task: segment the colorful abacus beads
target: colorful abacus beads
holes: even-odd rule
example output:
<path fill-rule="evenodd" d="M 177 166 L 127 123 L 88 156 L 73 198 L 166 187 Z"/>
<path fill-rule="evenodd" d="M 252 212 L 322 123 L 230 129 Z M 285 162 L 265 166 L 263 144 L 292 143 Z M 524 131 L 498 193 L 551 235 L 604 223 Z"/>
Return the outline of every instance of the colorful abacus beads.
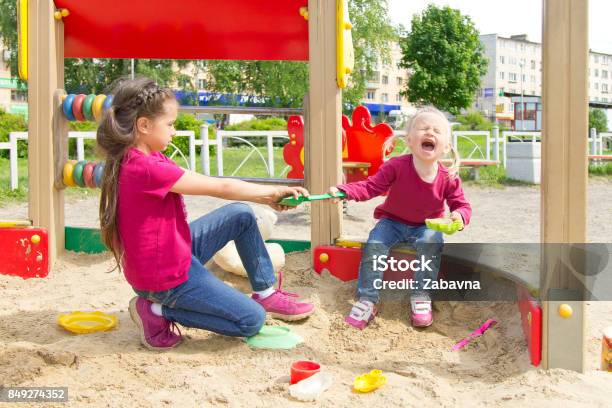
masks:
<path fill-rule="evenodd" d="M 104 173 L 104 163 L 100 163 L 96 164 L 93 171 L 93 179 L 95 187 L 101 187 L 103 175 Z"/>
<path fill-rule="evenodd" d="M 91 162 L 87 162 L 83 169 L 83 173 L 82 174 L 84 182 L 86 187 L 91 188 L 95 188 L 93 177 L 93 172 L 95 165 L 95 163 Z"/>
<path fill-rule="evenodd" d="M 91 94 L 87 95 L 83 94 L 69 94 L 64 97 L 62 104 L 62 110 L 68 121 L 84 121 L 86 120 L 99 122 L 102 118 L 104 113 L 112 106 L 113 96 L 100 94 L 100 95 Z"/>
<path fill-rule="evenodd" d="M 63 170 L 63 182 L 66 187 L 76 187 L 74 186 L 93 188 L 100 188 L 104 171 L 104 162 L 99 163 L 83 161 L 76 162 L 72 160 L 65 163 Z"/>

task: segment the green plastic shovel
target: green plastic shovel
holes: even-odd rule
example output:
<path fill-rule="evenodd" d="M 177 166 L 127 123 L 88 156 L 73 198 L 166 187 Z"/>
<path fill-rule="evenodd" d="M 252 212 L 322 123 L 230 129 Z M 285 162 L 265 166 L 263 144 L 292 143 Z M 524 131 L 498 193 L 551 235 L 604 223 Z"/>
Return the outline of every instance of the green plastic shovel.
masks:
<path fill-rule="evenodd" d="M 297 199 L 293 196 L 285 198 L 278 203 L 286 206 L 297 206 L 303 202 L 308 201 L 312 201 L 325 200 L 335 198 L 346 198 L 346 194 L 340 190 L 335 196 L 330 195 L 332 194 L 312 195 L 307 197 L 300 195 Z"/>

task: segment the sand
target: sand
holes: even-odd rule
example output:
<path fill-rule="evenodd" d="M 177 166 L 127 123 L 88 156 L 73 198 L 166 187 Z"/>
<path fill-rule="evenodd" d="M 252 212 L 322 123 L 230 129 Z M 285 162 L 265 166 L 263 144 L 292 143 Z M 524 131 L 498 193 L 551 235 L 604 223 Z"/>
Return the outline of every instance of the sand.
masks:
<path fill-rule="evenodd" d="M 284 287 L 316 303 L 316 313 L 304 322 L 288 324 L 269 319 L 267 323 L 288 325 L 306 340 L 293 351 L 252 350 L 240 339 L 230 338 L 195 329 L 184 329 L 185 343 L 165 353 L 147 351 L 139 344 L 136 327 L 130 319 L 126 307 L 133 293 L 121 275 L 111 271 L 113 263 L 107 254 L 89 255 L 66 253 L 57 263 L 47 278 L 38 280 L 0 276 L 0 384 L 16 386 L 68 386 L 69 402 L 54 406 L 133 407 L 184 406 L 270 407 L 283 406 L 421 406 L 609 406 L 612 374 L 598 371 L 602 330 L 612 324 L 612 302 L 588 302 L 587 307 L 587 371 L 583 374 L 558 369 L 546 371 L 530 366 L 516 305 L 502 302 L 436 302 L 434 326 L 418 331 L 409 326 L 407 299 L 385 300 L 380 317 L 362 333 L 344 324 L 343 319 L 350 308 L 355 283 L 342 283 L 327 274 L 315 275 L 310 268 L 310 252 L 287 255 Z M 539 226 L 539 189 L 532 187 L 489 189 L 466 187 L 466 193 L 476 211 L 472 225 L 465 231 L 450 237 L 449 242 L 537 242 Z M 316 405 L 293 401 L 287 392 L 290 363 L 303 358 L 319 362 L 334 376 L 334 384 Z M 610 242 L 612 226 L 604 221 L 612 212 L 612 182 L 596 182 L 589 185 L 589 242 Z M 119 326 L 110 332 L 72 336 L 56 325 L 57 315 L 75 310 L 99 310 L 119 316 Z M 274 238 L 309 239 L 307 207 L 294 212 L 280 214 Z M 372 226 L 371 212 L 378 201 L 350 204 L 344 226 L 347 235 L 365 236 Z M 83 200 L 67 200 L 66 211 L 68 225 L 96 226 L 96 197 Z M 385 371 L 389 383 L 371 394 L 361 395 L 351 392 L 353 377 L 376 368 Z M 452 346 L 490 317 L 500 322 L 460 352 L 451 352 Z M 191 219 L 225 203 L 221 200 L 189 197 L 187 204 Z M 213 271 L 231 285 L 249 293 L 248 282 L 212 266 Z M 13 205 L 0 209 L 0 218 L 25 216 L 26 205 Z"/>

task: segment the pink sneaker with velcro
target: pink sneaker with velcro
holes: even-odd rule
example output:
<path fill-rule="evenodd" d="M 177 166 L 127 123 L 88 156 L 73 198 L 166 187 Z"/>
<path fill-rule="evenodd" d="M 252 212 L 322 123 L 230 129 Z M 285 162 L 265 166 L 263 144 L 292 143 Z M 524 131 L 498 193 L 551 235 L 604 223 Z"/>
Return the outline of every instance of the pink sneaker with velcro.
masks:
<path fill-rule="evenodd" d="M 361 299 L 354 304 L 349 315 L 345 318 L 345 322 L 358 329 L 362 330 L 374 319 L 378 312 L 377 306 L 372 302 L 366 299 Z"/>
<path fill-rule="evenodd" d="M 286 321 L 294 321 L 303 319 L 311 315 L 314 311 L 314 305 L 306 302 L 301 302 L 297 300 L 298 296 L 297 294 L 292 293 L 281 290 L 282 278 L 282 274 L 279 273 L 279 282 L 278 289 L 275 289 L 274 293 L 262 299 L 258 294 L 252 294 L 251 298 L 261 305 L 271 317 Z"/>
<path fill-rule="evenodd" d="M 411 296 L 411 321 L 413 327 L 426 327 L 430 326 L 433 322 L 432 303 L 430 298 L 427 293 L 419 293 Z"/>

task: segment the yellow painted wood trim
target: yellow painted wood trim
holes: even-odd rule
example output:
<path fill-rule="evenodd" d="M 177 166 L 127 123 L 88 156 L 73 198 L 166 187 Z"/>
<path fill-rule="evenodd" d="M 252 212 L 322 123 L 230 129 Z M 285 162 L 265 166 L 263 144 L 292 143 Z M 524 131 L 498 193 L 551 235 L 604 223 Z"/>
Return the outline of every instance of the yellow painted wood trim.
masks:
<path fill-rule="evenodd" d="M 28 80 L 28 0 L 17 0 L 17 14 L 18 36 L 18 74 L 20 79 L 24 80 Z"/>
<path fill-rule="evenodd" d="M 351 33 L 352 27 L 349 17 L 348 4 L 348 0 L 337 0 L 336 5 L 337 9 L 336 16 L 336 34 L 337 38 L 336 42 L 337 48 L 337 81 L 338 87 L 342 89 L 346 87 L 348 83 L 348 75 L 351 74 L 354 68 L 354 52 Z"/>

